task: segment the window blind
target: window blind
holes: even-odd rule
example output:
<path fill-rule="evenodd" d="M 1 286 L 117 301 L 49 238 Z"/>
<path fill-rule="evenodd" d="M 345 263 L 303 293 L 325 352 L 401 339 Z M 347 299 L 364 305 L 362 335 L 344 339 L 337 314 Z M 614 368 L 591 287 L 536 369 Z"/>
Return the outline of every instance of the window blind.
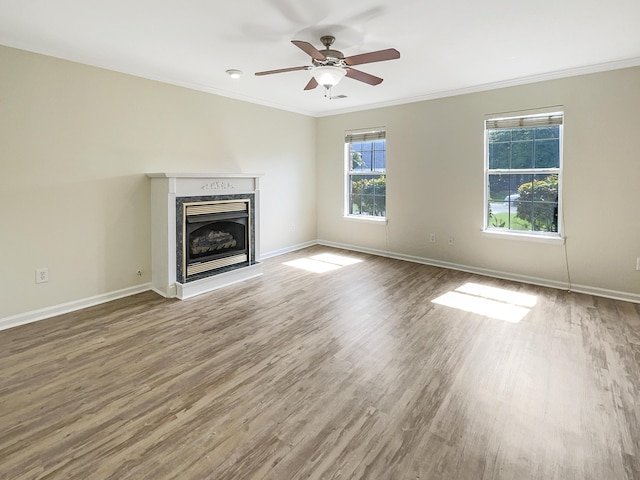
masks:
<path fill-rule="evenodd" d="M 485 127 L 487 130 L 498 129 L 504 129 L 530 127 L 541 127 L 557 125 L 562 125 L 563 121 L 563 112 L 555 112 L 550 114 L 516 117 L 491 119 L 485 121 Z"/>
<path fill-rule="evenodd" d="M 345 133 L 345 143 L 372 141 L 381 140 L 386 138 L 386 133 L 383 129 L 378 131 L 356 132 Z"/>

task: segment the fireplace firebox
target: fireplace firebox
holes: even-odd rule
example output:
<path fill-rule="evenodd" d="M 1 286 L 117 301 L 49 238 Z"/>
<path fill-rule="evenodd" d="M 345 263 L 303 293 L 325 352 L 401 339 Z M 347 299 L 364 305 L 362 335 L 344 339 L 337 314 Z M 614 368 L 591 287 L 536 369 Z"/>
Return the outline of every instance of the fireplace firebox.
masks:
<path fill-rule="evenodd" d="M 178 198 L 176 203 L 178 226 L 176 230 L 177 257 L 177 271 L 178 281 L 184 283 L 203 278 L 208 276 L 255 263 L 252 245 L 254 227 L 253 214 L 253 195 L 228 195 L 224 196 Z"/>

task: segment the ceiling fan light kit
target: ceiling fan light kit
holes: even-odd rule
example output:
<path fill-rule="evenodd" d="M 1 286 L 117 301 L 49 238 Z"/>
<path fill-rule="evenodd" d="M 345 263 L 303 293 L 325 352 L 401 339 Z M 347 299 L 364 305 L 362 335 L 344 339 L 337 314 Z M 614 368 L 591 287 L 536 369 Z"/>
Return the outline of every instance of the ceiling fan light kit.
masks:
<path fill-rule="evenodd" d="M 337 66 L 326 65 L 317 66 L 312 68 L 312 74 L 318 84 L 323 86 L 326 88 L 330 88 L 338 84 L 340 81 L 347 73 L 345 69 Z"/>
<path fill-rule="evenodd" d="M 326 92 L 339 83 L 342 78 L 346 76 L 350 78 L 373 86 L 381 83 L 383 79 L 353 68 L 354 65 L 358 65 L 400 58 L 400 54 L 397 50 L 392 48 L 348 57 L 344 57 L 343 53 L 330 48 L 336 39 L 331 35 L 321 36 L 321 41 L 326 49 L 318 50 L 311 44 L 305 41 L 293 40 L 292 43 L 309 55 L 311 59 L 312 66 L 301 66 L 258 72 L 254 75 L 259 76 L 302 70 L 310 70 L 312 75 L 311 79 L 303 89 L 308 90 L 314 89 L 319 85 L 325 86 L 325 97 L 327 96 Z"/>

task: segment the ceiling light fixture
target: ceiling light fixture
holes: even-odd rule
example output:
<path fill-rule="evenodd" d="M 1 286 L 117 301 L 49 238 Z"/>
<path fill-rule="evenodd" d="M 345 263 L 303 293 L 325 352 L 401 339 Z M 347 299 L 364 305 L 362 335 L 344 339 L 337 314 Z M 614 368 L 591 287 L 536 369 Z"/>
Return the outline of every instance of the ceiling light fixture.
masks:
<path fill-rule="evenodd" d="M 241 70 L 233 69 L 230 69 L 226 70 L 226 72 L 230 77 L 234 79 L 238 79 L 242 76 L 243 72 Z"/>
<path fill-rule="evenodd" d="M 324 86 L 327 90 L 338 84 L 341 79 L 346 75 L 346 70 L 342 67 L 327 65 L 322 66 L 317 66 L 312 69 L 312 74 L 318 84 Z"/>

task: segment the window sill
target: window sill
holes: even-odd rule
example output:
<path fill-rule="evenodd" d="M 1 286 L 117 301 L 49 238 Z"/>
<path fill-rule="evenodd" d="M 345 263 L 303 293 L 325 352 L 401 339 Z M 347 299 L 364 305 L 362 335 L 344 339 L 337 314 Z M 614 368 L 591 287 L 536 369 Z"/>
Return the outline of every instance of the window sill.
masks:
<path fill-rule="evenodd" d="M 565 238 L 560 236 L 551 236 L 522 233 L 518 233 L 505 231 L 483 230 L 481 235 L 492 238 L 499 238 L 511 240 L 523 241 L 559 245 L 563 245 L 565 242 Z"/>
<path fill-rule="evenodd" d="M 346 215 L 343 217 L 345 220 L 352 221 L 369 223 L 382 224 L 387 224 L 388 222 L 387 217 L 380 217 L 365 215 L 362 216 L 358 215 Z"/>

